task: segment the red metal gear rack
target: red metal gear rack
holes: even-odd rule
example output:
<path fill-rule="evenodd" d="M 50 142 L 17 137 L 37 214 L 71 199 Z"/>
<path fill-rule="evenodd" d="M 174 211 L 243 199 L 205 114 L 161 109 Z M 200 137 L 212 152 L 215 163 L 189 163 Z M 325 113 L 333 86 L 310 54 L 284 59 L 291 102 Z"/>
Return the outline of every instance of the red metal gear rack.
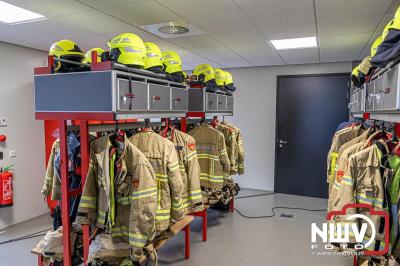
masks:
<path fill-rule="evenodd" d="M 203 211 L 195 212 L 191 214 L 195 217 L 201 217 L 203 221 L 202 222 L 202 237 L 204 242 L 208 241 L 207 240 L 208 217 L 207 211 L 206 207 Z M 186 118 L 181 118 L 181 131 L 187 133 L 187 119 L 190 118 L 205 118 L 207 113 L 203 112 L 191 112 L 189 111 L 186 116 Z M 202 89 L 202 85 L 198 84 L 191 84 L 190 87 L 192 89 Z M 230 207 L 229 209 L 233 214 L 234 210 L 234 200 L 233 198 L 230 202 Z M 218 117 L 214 116 L 215 120 Z"/>
<path fill-rule="evenodd" d="M 67 134 L 67 120 L 74 120 L 79 121 L 81 145 L 81 182 L 82 186 L 85 184 L 87 172 L 89 167 L 89 136 L 88 121 L 116 121 L 115 113 L 109 112 L 98 113 L 86 112 L 35 112 L 35 120 L 43 120 L 47 121 L 51 120 L 58 121 L 58 126 L 60 133 L 60 148 L 61 170 L 61 186 L 62 198 L 61 202 L 63 231 L 63 266 L 72 266 L 70 235 L 71 230 L 69 214 L 69 197 L 78 195 L 82 193 L 82 187 L 71 191 L 69 190 L 68 177 Z M 112 70 L 112 62 L 97 62 L 97 53 L 93 51 L 91 69 L 93 71 Z M 83 247 L 84 263 L 86 266 L 89 252 L 89 225 L 83 225 Z M 53 69 L 54 57 L 48 56 L 48 66 L 35 68 L 34 75 L 45 75 L 54 73 Z M 183 229 L 185 233 L 185 259 L 190 259 L 190 224 Z M 38 255 L 38 265 L 43 266 L 43 256 Z"/>

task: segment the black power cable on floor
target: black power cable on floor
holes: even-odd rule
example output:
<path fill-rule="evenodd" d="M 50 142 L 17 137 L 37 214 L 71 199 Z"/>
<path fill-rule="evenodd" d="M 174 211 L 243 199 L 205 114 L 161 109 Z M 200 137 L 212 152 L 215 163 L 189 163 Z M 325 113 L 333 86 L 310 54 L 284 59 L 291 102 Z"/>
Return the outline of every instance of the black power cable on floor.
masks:
<path fill-rule="evenodd" d="M 272 215 L 254 216 L 249 216 L 242 213 L 236 208 L 235 209 L 236 212 L 241 216 L 245 218 L 253 219 L 272 218 L 276 216 L 276 214 L 275 210 L 279 209 L 294 210 L 298 210 L 312 212 L 325 212 L 328 210 L 324 209 L 314 209 L 316 210 L 303 208 L 295 207 L 274 207 L 271 209 Z M 272 193 L 267 193 L 252 195 L 239 197 L 235 197 L 235 199 L 251 198 L 254 197 L 264 196 L 278 194 L 274 192 L 270 192 Z"/>
<path fill-rule="evenodd" d="M 7 241 L 0 242 L 0 245 L 6 244 L 19 241 L 25 240 L 42 236 L 44 236 L 47 234 L 40 234 L 47 231 L 51 229 L 46 229 L 44 230 L 40 231 L 23 236 L 12 239 L 6 240 Z"/>
<path fill-rule="evenodd" d="M 277 193 L 273 192 L 270 192 L 272 193 L 267 193 L 252 195 L 245 196 L 239 197 L 235 197 L 235 199 L 251 198 L 253 197 L 264 196 L 273 195 Z"/>
<path fill-rule="evenodd" d="M 235 211 L 241 216 L 245 218 L 253 219 L 270 218 L 275 217 L 276 215 L 275 210 L 278 209 L 296 210 L 299 210 L 313 212 L 326 212 L 326 209 L 322 210 L 315 210 L 303 208 L 289 207 L 273 207 L 271 210 L 273 214 L 272 215 L 258 216 L 248 216 L 243 214 L 236 208 L 235 207 Z"/>

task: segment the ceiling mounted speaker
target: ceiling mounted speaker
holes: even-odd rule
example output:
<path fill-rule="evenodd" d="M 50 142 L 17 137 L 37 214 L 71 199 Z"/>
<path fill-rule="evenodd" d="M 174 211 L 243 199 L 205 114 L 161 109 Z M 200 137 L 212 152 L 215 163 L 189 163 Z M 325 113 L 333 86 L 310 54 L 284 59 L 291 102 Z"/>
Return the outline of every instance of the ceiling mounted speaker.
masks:
<path fill-rule="evenodd" d="M 174 23 L 169 23 L 169 25 L 160 27 L 159 30 L 160 32 L 164 34 L 177 35 L 181 35 L 189 32 L 189 28 L 186 26 L 181 25 L 177 25 Z"/>
<path fill-rule="evenodd" d="M 191 24 L 186 21 L 176 21 L 174 22 L 170 22 L 141 26 L 141 28 L 160 37 L 165 38 L 171 38 L 191 36 L 206 34 L 203 31 Z"/>

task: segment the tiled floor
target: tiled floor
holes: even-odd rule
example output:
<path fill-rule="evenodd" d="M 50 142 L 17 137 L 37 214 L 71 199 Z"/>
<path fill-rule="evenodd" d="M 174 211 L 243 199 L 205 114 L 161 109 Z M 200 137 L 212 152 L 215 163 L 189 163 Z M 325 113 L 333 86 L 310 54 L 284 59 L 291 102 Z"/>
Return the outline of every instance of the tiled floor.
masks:
<path fill-rule="evenodd" d="M 191 260 L 184 260 L 184 234 L 180 233 L 159 251 L 159 265 L 240 266 L 244 265 L 307 266 L 313 265 L 340 266 L 352 265 L 352 257 L 330 256 L 318 256 L 312 255 L 310 250 L 311 230 L 311 223 L 324 221 L 325 212 L 309 212 L 293 210 L 278 210 L 276 217 L 265 219 L 249 219 L 241 217 L 238 213 L 232 213 L 209 210 L 208 226 L 208 242 L 201 241 L 201 218 L 197 218 L 192 224 L 191 246 Z M 323 199 L 312 198 L 278 194 L 267 196 L 235 200 L 236 208 L 246 215 L 254 216 L 271 214 L 271 208 L 275 206 L 282 206 L 299 207 L 313 209 L 325 209 L 327 202 Z M 36 238 L 7 244 L 0 245 L 0 266 L 19 266 L 36 265 L 36 257 L 30 254 L 30 250 L 41 238 Z M 42 216 L 6 229 L 4 233 L 0 233 L 0 242 L 16 237 L 49 228 L 51 222 L 47 217 Z M 262 193 L 264 191 L 243 190 L 239 196 Z M 282 213 L 295 215 L 292 219 L 280 217 Z"/>

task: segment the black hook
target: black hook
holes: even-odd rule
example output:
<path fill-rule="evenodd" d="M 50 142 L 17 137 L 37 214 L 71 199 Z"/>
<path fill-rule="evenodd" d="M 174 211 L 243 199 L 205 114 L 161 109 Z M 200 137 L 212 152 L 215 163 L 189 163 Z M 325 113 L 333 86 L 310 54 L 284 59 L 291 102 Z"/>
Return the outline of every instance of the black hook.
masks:
<path fill-rule="evenodd" d="M 151 119 L 146 118 L 147 119 L 144 119 L 146 129 L 147 128 L 149 128 L 150 120 Z"/>

